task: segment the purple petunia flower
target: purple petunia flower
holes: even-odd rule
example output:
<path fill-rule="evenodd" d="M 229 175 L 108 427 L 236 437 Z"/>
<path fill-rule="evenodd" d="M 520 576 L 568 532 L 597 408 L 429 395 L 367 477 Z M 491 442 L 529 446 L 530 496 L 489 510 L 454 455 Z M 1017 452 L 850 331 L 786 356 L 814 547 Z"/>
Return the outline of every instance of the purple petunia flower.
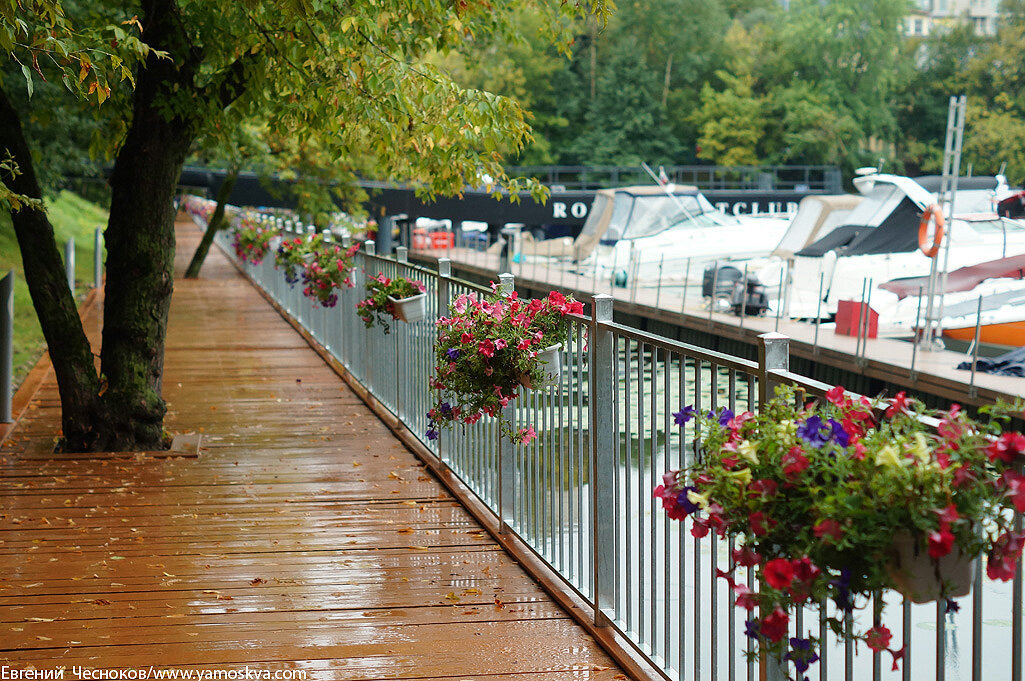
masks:
<path fill-rule="evenodd" d="M 432 441 L 438 439 L 439 435 L 439 431 L 433 428 L 429 428 L 426 432 L 427 438 Z"/>
<path fill-rule="evenodd" d="M 816 448 L 820 448 L 830 441 L 830 436 L 826 435 L 822 432 L 824 425 L 820 417 L 816 415 L 812 415 L 806 419 L 806 421 L 798 426 L 796 434 L 810 446 Z"/>
<path fill-rule="evenodd" d="M 718 416 L 718 421 L 721 426 L 726 427 L 729 423 L 735 416 L 734 412 L 727 408 L 722 408 Z"/>
<path fill-rule="evenodd" d="M 446 353 L 450 360 L 455 360 L 459 357 L 460 353 L 459 349 L 455 348 L 450 348 Z"/>
<path fill-rule="evenodd" d="M 673 412 L 674 421 L 677 426 L 681 426 L 693 419 L 696 411 L 692 404 L 684 407 L 678 412 Z"/>
<path fill-rule="evenodd" d="M 757 639 L 760 633 L 760 627 L 759 623 L 755 620 L 745 620 L 745 635 L 753 639 Z"/>
<path fill-rule="evenodd" d="M 837 593 L 834 600 L 838 608 L 847 612 L 853 611 L 854 604 L 850 594 L 850 582 L 851 576 L 849 568 L 842 568 L 840 578 L 831 581 L 830 584 L 836 587 Z"/>
<path fill-rule="evenodd" d="M 946 599 L 945 613 L 956 613 L 960 611 L 960 606 L 957 602 L 952 599 Z"/>
<path fill-rule="evenodd" d="M 826 422 L 831 429 L 831 439 L 837 444 L 842 447 L 847 447 L 850 443 L 850 437 L 844 428 L 842 424 L 834 419 L 831 418 Z"/>
<path fill-rule="evenodd" d="M 688 491 L 693 491 L 698 494 L 698 488 L 694 486 L 685 486 L 679 493 L 677 497 L 677 505 L 685 511 L 689 515 L 696 512 L 701 509 L 695 504 L 691 502 L 687 495 Z"/>
<path fill-rule="evenodd" d="M 791 650 L 787 652 L 784 658 L 793 662 L 796 670 L 799 674 L 803 674 L 807 671 L 811 664 L 817 662 L 819 658 L 818 654 L 812 651 L 811 640 L 794 637 L 789 639 Z"/>
<path fill-rule="evenodd" d="M 449 402 L 442 402 L 440 405 L 440 410 L 443 417 L 447 418 L 451 418 L 452 414 L 452 408 Z"/>

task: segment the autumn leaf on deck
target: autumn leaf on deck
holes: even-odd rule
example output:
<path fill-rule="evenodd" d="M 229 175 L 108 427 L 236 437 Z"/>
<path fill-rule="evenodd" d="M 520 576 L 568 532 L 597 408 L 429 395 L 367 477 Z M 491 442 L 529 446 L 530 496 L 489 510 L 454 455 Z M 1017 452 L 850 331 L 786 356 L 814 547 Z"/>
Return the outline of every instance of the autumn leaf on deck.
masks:
<path fill-rule="evenodd" d="M 267 582 L 263 579 L 258 577 L 251 580 L 250 584 L 255 586 L 258 585 L 266 583 Z"/>

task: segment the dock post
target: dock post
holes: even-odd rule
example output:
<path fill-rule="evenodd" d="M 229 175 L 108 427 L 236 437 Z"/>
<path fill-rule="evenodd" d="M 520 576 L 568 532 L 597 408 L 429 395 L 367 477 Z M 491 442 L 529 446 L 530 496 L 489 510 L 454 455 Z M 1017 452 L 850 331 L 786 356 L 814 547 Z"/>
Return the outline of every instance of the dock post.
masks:
<path fill-rule="evenodd" d="M 824 280 L 824 273 L 820 273 L 820 278 L 818 290 L 817 307 L 815 321 L 815 329 L 813 347 L 813 354 L 819 354 L 818 340 L 821 321 L 821 311 Z"/>
<path fill-rule="evenodd" d="M 590 421 L 593 425 L 591 485 L 591 523 L 593 555 L 594 619 L 596 625 L 605 626 L 615 619 L 615 589 L 616 539 L 615 510 L 612 504 L 616 491 L 617 443 L 615 417 L 615 396 L 617 392 L 615 373 L 616 364 L 614 334 L 604 326 L 613 320 L 613 296 L 598 294 L 593 297 L 593 317 L 589 330 L 591 345 Z"/>
<path fill-rule="evenodd" d="M 14 272 L 12 268 L 0 281 L 0 326 L 0 422 L 8 423 L 12 421 L 13 374 L 13 335 L 14 313 Z"/>
<path fill-rule="evenodd" d="M 978 354 L 981 332 L 981 315 L 983 304 L 983 296 L 980 295 L 978 299 L 977 319 L 972 349 L 971 372 L 971 377 L 969 389 L 969 398 L 976 398 L 978 391 L 975 382 L 977 367 Z"/>
<path fill-rule="evenodd" d="M 770 377 L 770 370 L 780 370 L 789 371 L 789 337 L 775 332 L 768 332 L 758 336 L 759 346 L 758 350 L 759 410 L 774 396 L 776 387 L 781 383 Z"/>
<path fill-rule="evenodd" d="M 73 297 L 75 292 L 75 247 L 74 238 L 69 238 L 65 244 L 65 265 L 66 277 L 69 288 Z"/>
<path fill-rule="evenodd" d="M 912 349 L 912 355 L 909 376 L 912 382 L 917 380 L 917 373 L 915 369 L 918 348 L 920 341 L 921 331 L 920 327 L 921 321 L 921 311 L 923 291 L 923 287 L 920 286 L 918 292 L 918 301 L 914 331 L 914 335 Z"/>
<path fill-rule="evenodd" d="M 396 257 L 398 262 L 404 264 L 408 264 L 408 248 L 402 246 L 396 247 Z M 448 258 L 439 258 L 439 272 L 440 274 L 442 260 L 446 261 L 450 266 L 451 260 Z M 449 274 L 444 276 L 450 276 Z"/>
<path fill-rule="evenodd" d="M 102 228 L 96 227 L 94 234 L 94 288 L 100 288 L 102 284 L 103 266 L 103 251 Z"/>

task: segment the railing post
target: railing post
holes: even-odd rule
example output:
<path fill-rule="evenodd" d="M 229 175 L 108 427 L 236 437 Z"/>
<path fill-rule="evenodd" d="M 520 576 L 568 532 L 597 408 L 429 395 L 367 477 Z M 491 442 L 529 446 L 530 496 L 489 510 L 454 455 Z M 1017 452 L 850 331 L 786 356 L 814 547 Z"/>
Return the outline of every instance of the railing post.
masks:
<path fill-rule="evenodd" d="M 515 278 L 513 274 L 509 273 L 503 273 L 499 275 L 500 283 L 498 293 L 503 296 L 509 296 L 515 289 Z"/>
<path fill-rule="evenodd" d="M 437 312 L 438 316 L 447 316 L 451 299 L 450 285 L 451 271 L 451 260 L 448 258 L 438 258 Z M 404 259 L 406 255 L 405 249 L 400 247 L 399 252 L 399 263 L 408 262 Z"/>
<path fill-rule="evenodd" d="M 404 246 L 400 246 L 396 248 L 396 255 L 398 263 L 408 264 L 408 248 Z M 439 274 L 441 269 L 441 260 L 449 261 L 449 259 L 443 258 L 444 259 L 439 259 Z M 444 276 L 451 276 L 448 274 Z M 450 269 L 450 263 L 449 265 L 449 271 Z"/>
<path fill-rule="evenodd" d="M 498 440 L 499 468 L 499 507 L 500 533 L 505 534 L 512 532 L 511 525 L 515 517 L 515 503 L 517 491 L 517 470 L 514 444 L 504 437 L 499 429 L 496 436 Z M 500 282 L 498 293 L 502 296 L 507 296 L 513 292 L 515 288 L 514 275 L 507 273 L 499 274 Z M 518 399 L 511 407 L 510 413 L 515 414 Z"/>
<path fill-rule="evenodd" d="M 103 260 L 102 256 L 103 252 L 102 232 L 102 228 L 96 227 L 94 235 L 94 288 L 100 288 L 102 283 L 103 265 Z"/>
<path fill-rule="evenodd" d="M 369 240 L 364 243 L 366 256 L 367 255 L 373 256 L 376 255 L 376 242 L 373 240 Z M 365 267 L 365 260 L 364 265 Z"/>
<path fill-rule="evenodd" d="M 75 292 L 75 247 L 73 238 L 69 238 L 65 244 L 65 265 L 66 277 L 69 288 L 73 296 Z"/>
<path fill-rule="evenodd" d="M 759 409 L 773 398 L 778 381 L 770 378 L 768 370 L 789 370 L 789 337 L 783 334 L 772 332 L 759 335 L 758 361 L 759 365 Z"/>
<path fill-rule="evenodd" d="M 593 321 L 589 330 L 591 346 L 589 400 L 591 408 L 590 421 L 592 433 L 591 472 L 591 521 L 594 580 L 594 622 L 600 626 L 605 626 L 615 618 L 615 509 L 611 503 L 615 496 L 615 468 L 617 464 L 616 429 L 614 418 L 616 388 L 615 379 L 615 350 L 613 332 L 602 327 L 613 320 L 613 296 L 598 294 L 593 297 Z"/>
<path fill-rule="evenodd" d="M 10 270 L 0 281 L 0 422 L 12 422 L 13 361 L 14 290 L 14 271 Z"/>

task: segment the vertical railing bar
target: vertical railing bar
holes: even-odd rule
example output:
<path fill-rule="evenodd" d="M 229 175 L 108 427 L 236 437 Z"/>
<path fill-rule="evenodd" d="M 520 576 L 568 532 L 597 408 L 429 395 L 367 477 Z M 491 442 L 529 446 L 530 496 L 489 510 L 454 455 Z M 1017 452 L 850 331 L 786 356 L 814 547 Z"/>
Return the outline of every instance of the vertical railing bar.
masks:
<path fill-rule="evenodd" d="M 662 530 L 663 542 L 662 558 L 663 562 L 663 580 L 662 584 L 663 600 L 663 611 L 662 615 L 663 625 L 663 657 L 665 669 L 669 669 L 671 665 L 671 620 L 670 597 L 671 569 L 673 548 L 670 540 L 672 527 L 667 514 L 663 514 L 663 526 Z M 668 471 L 672 466 L 671 455 L 672 430 L 671 385 L 673 360 L 676 354 L 667 352 L 663 374 L 663 417 L 662 422 L 664 433 L 663 464 L 659 469 Z"/>
<path fill-rule="evenodd" d="M 693 536 L 693 575 L 694 593 L 693 616 L 694 625 L 692 637 L 693 641 L 693 677 L 696 681 L 701 679 L 701 644 L 698 623 L 703 621 L 701 590 L 700 539 Z M 696 425 L 695 442 L 700 438 L 700 424 L 704 416 L 703 412 L 701 383 L 702 369 L 703 364 L 702 360 L 695 358 L 694 363 L 695 368 L 694 375 L 696 414 Z"/>
<path fill-rule="evenodd" d="M 828 635 L 829 631 L 827 627 L 827 602 L 823 600 L 818 603 L 819 617 L 819 637 L 820 641 L 819 650 L 819 654 L 820 658 L 818 663 L 819 669 L 819 681 L 827 681 L 828 677 Z"/>
<path fill-rule="evenodd" d="M 938 599 L 936 605 L 936 681 L 945 681 L 946 675 L 946 634 L 945 611 L 945 599 Z"/>
<path fill-rule="evenodd" d="M 678 577 L 677 587 L 679 591 L 679 603 L 676 609 L 679 630 L 678 637 L 678 658 L 677 671 L 682 680 L 686 663 L 686 624 L 684 596 L 686 548 L 686 535 L 684 531 L 684 522 L 679 522 L 678 527 L 679 540 L 678 545 L 679 556 L 677 573 Z M 681 354 L 679 371 L 677 376 L 679 399 L 679 407 L 684 407 L 687 403 L 685 396 L 687 358 Z M 686 434 L 687 427 L 685 423 L 679 430 L 678 441 L 679 452 L 677 462 L 678 470 L 682 470 L 687 465 L 686 446 L 687 439 Z"/>
<path fill-rule="evenodd" d="M 650 415 L 648 420 L 651 425 L 650 461 L 648 465 L 649 479 L 645 495 L 639 498 L 646 498 L 650 513 L 651 550 L 650 579 L 650 595 L 651 625 L 650 636 L 653 651 L 655 653 L 658 639 L 658 622 L 657 593 L 658 585 L 657 572 L 658 560 L 664 560 L 664 552 L 659 553 L 656 501 L 650 492 L 657 486 L 656 477 L 656 469 L 658 422 L 657 403 L 658 391 L 658 350 L 657 346 L 651 346 L 651 369 L 649 374 L 650 388 Z"/>
<path fill-rule="evenodd" d="M 719 624 L 717 578 L 716 574 L 717 566 L 717 535 L 714 530 L 707 534 L 710 547 L 710 569 L 709 573 L 711 626 L 710 631 L 710 662 L 711 678 L 716 679 L 718 675 L 718 652 Z M 718 411 L 718 403 L 719 391 L 718 386 L 720 370 L 720 366 L 713 363 L 711 367 L 710 386 L 711 393 L 710 398 L 712 411 Z M 696 589 L 700 583 L 696 582 Z"/>
<path fill-rule="evenodd" d="M 645 641 L 646 622 L 643 611 L 645 600 L 644 596 L 646 587 L 645 578 L 646 563 L 645 526 L 644 515 L 641 511 L 643 500 L 646 496 L 644 488 L 645 482 L 644 468 L 645 408 L 645 376 L 644 372 L 645 354 L 645 344 L 638 341 L 637 346 L 637 491 L 637 504 L 629 503 L 628 509 L 638 508 L 637 531 L 637 588 L 637 636 L 639 641 Z"/>
<path fill-rule="evenodd" d="M 845 634 L 844 651 L 845 656 L 844 663 L 845 668 L 844 675 L 845 681 L 854 681 L 853 670 L 854 642 L 852 638 L 853 632 L 853 615 L 851 610 L 846 610 L 844 617 L 844 630 Z"/>
<path fill-rule="evenodd" d="M 880 590 L 872 593 L 872 611 L 873 627 L 877 627 L 881 625 L 881 616 L 883 604 L 883 596 Z M 882 667 L 881 652 L 872 650 L 872 675 L 873 681 L 881 681 Z"/>
<path fill-rule="evenodd" d="M 625 597 L 624 612 L 625 617 L 620 617 L 620 621 L 624 623 L 628 631 L 632 631 L 633 579 L 633 533 L 628 511 L 632 506 L 633 488 L 631 470 L 631 464 L 633 452 L 632 415 L 632 405 L 631 396 L 633 392 L 632 378 L 633 374 L 633 363 L 632 340 L 624 338 L 625 361 L 624 374 L 625 378 L 624 389 L 624 413 L 623 422 L 625 429 L 625 466 L 623 466 L 624 490 L 625 501 L 617 509 L 628 509 L 623 524 L 625 536 L 624 540 L 625 584 L 624 593 Z"/>
<path fill-rule="evenodd" d="M 565 429 L 565 408 L 564 399 L 565 387 L 571 374 L 571 370 L 562 373 L 557 389 L 558 433 L 558 454 L 559 460 L 558 487 L 559 563 L 561 573 L 568 577 L 571 573 L 566 560 L 566 520 L 565 513 L 566 499 L 563 489 L 566 474 L 565 469 L 566 460 L 564 435 Z M 567 340 L 566 356 L 568 361 L 572 356 L 571 348 L 576 325 L 567 321 Z"/>
<path fill-rule="evenodd" d="M 594 570 L 585 570 L 583 561 L 584 553 L 583 483 L 584 461 L 584 449 L 586 445 L 583 438 L 583 431 L 581 427 L 576 434 L 577 474 L 576 493 L 576 523 L 579 539 L 577 543 L 577 569 L 580 574 L 590 575 Z M 577 366 L 576 389 L 577 425 L 583 426 L 583 347 L 577 335 Z M 613 386 L 619 386 L 619 360 L 618 339 L 613 334 L 612 345 L 612 364 Z M 617 608 L 619 604 L 619 563 L 617 559 L 614 578 L 616 594 L 614 599 Z M 615 425 L 618 421 L 618 402 L 613 395 L 612 403 L 613 411 L 613 433 L 619 432 Z M 615 476 L 614 485 L 617 508 L 619 501 L 619 466 L 613 466 Z M 615 533 L 616 556 L 620 555 L 619 550 L 619 534 Z M 588 418 L 587 431 L 593 437 L 593 425 Z M 590 576 L 583 576 L 580 581 L 590 583 Z M 588 374 L 593 369 L 588 366 Z"/>
<path fill-rule="evenodd" d="M 1023 561 L 1018 559 L 1012 585 L 1012 669 L 1011 679 L 1022 679 L 1023 669 L 1022 641 L 1023 627 Z M 1015 511 L 1013 524 L 1015 532 L 1021 533 L 1025 524 L 1022 513 Z M 1020 463 L 1021 459 L 1019 456 L 1017 467 L 1019 475 L 1025 473 L 1025 464 Z"/>

